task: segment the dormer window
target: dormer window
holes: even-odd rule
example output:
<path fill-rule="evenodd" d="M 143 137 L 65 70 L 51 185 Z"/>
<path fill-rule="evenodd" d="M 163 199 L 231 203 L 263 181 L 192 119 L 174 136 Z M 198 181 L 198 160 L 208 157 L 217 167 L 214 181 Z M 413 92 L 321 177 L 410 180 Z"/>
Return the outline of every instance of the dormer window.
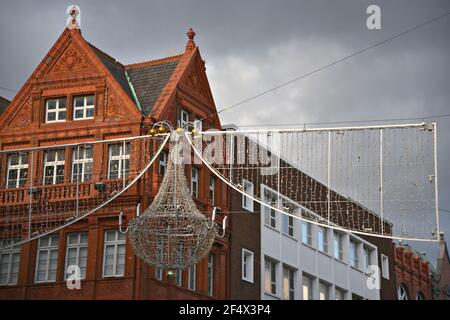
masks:
<path fill-rule="evenodd" d="M 48 123 L 57 122 L 61 122 L 66 120 L 66 98 L 58 98 L 54 99 L 50 99 L 46 101 L 46 116 L 45 121 Z"/>
<path fill-rule="evenodd" d="M 180 122 L 180 127 L 182 128 L 186 127 L 185 126 L 189 121 L 189 114 L 186 110 L 182 109 L 181 111 Z"/>
<path fill-rule="evenodd" d="M 94 117 L 94 95 L 88 95 L 86 96 L 79 96 L 74 98 L 74 120 L 93 119 Z"/>

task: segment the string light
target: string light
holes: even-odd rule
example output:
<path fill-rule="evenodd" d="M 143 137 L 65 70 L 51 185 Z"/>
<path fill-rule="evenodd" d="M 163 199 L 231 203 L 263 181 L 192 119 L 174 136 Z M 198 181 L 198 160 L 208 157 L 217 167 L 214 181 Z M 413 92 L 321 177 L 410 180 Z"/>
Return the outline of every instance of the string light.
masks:
<path fill-rule="evenodd" d="M 199 135 L 215 141 L 221 141 L 228 146 L 226 150 L 233 150 L 232 160 L 225 163 L 212 162 L 198 150 L 194 151 L 214 173 L 237 191 L 279 213 L 348 231 L 390 238 L 403 238 L 435 241 L 438 228 L 438 215 L 436 211 L 437 198 L 435 174 L 435 126 L 431 124 L 407 125 L 373 126 L 348 128 L 284 129 L 279 131 L 274 129 L 203 132 Z M 252 194 L 245 190 L 243 180 L 250 182 L 255 186 Z M 272 196 L 261 194 L 261 184 L 275 194 L 275 202 Z M 264 163 L 261 159 L 272 159 Z M 294 209 L 285 204 L 294 205 Z M 290 207 L 289 212 L 283 207 Z"/>
<path fill-rule="evenodd" d="M 122 194 L 148 170 L 157 158 L 164 145 L 168 140 L 169 135 L 157 135 L 97 141 L 80 144 L 71 144 L 56 146 L 21 149 L 6 151 L 0 151 L 0 163 L 7 164 L 10 155 L 20 155 L 23 159 L 27 159 L 26 171 L 29 175 L 26 183 L 18 188 L 0 189 L 0 243 L 9 243 L 4 239 L 14 239 L 14 243 L 18 244 L 33 240 L 70 225 L 101 209 Z M 69 180 L 59 184 L 45 184 L 43 177 L 34 175 L 43 168 L 36 168 L 37 161 L 34 159 L 44 159 L 46 153 L 55 150 L 61 150 L 70 149 L 72 154 L 82 148 L 89 147 L 100 150 L 107 150 L 111 145 L 126 145 L 121 151 L 124 156 L 119 161 L 123 162 L 119 166 L 118 162 L 108 164 L 111 170 L 117 163 L 117 178 L 99 175 L 92 172 L 90 177 L 81 182 L 81 170 L 79 175 L 71 173 Z M 129 150 L 129 161 L 123 150 Z M 73 164 L 72 168 L 77 168 L 77 164 Z"/>

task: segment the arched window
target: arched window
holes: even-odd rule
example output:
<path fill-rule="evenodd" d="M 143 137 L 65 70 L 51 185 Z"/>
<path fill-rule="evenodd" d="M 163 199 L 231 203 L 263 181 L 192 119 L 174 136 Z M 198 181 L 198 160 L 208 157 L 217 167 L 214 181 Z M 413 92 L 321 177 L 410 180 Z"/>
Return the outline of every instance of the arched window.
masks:
<path fill-rule="evenodd" d="M 408 290 L 404 283 L 400 283 L 399 287 L 398 288 L 398 300 L 409 300 L 409 295 Z"/>
<path fill-rule="evenodd" d="M 416 293 L 416 300 L 425 300 L 425 297 L 423 293 L 419 291 Z"/>

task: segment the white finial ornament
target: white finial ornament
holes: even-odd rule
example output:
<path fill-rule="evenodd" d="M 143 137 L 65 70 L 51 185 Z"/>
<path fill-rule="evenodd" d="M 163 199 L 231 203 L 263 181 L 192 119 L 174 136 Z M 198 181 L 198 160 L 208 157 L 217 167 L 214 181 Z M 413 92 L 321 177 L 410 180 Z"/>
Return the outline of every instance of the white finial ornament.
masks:
<path fill-rule="evenodd" d="M 67 8 L 67 13 L 69 16 L 67 20 L 67 25 L 68 29 L 72 30 L 75 29 L 80 29 L 81 20 L 80 13 L 80 8 L 76 5 L 72 5 Z"/>

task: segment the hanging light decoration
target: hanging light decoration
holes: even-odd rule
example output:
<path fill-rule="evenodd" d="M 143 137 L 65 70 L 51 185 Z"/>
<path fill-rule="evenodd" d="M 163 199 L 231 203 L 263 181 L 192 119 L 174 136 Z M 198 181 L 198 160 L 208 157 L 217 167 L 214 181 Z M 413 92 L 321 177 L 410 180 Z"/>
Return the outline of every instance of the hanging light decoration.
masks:
<path fill-rule="evenodd" d="M 210 249 L 216 236 L 224 237 L 226 217 L 224 218 L 222 232 L 219 232 L 219 228 L 215 220 L 215 209 L 212 215 L 212 219 L 208 218 L 198 210 L 191 196 L 184 170 L 184 165 L 182 159 L 182 140 L 185 132 L 176 130 L 172 134 L 167 169 L 159 190 L 153 202 L 143 214 L 130 221 L 127 232 L 135 253 L 147 263 L 155 267 L 171 270 L 183 269 L 198 262 Z"/>

